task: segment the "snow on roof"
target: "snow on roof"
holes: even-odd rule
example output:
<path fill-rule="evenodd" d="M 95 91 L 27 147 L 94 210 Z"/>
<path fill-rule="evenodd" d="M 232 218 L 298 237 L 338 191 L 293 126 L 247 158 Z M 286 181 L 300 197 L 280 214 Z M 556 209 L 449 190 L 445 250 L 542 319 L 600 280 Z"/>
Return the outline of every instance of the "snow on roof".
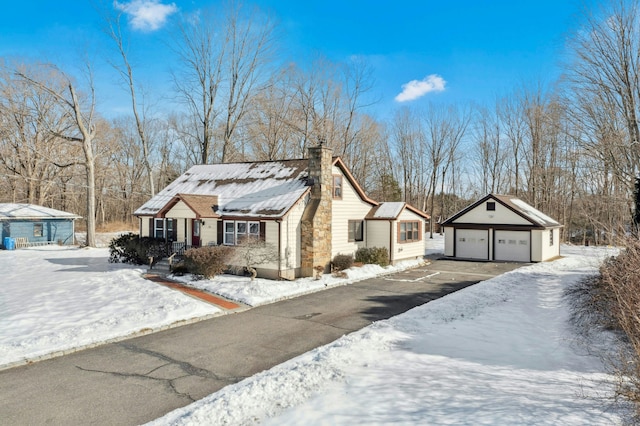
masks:
<path fill-rule="evenodd" d="M 373 219 L 393 219 L 397 218 L 404 208 L 406 203 L 402 202 L 383 202 L 378 206 L 374 208 L 370 217 Z"/>
<path fill-rule="evenodd" d="M 517 198 L 510 198 L 509 200 L 512 205 L 516 207 L 519 211 L 532 219 L 542 225 L 546 227 L 560 226 L 560 223 L 536 209 L 530 205 L 523 201 Z"/>
<path fill-rule="evenodd" d="M 81 216 L 66 212 L 42 206 L 32 204 L 0 203 L 0 219 L 79 219 Z"/>
<path fill-rule="evenodd" d="M 222 215 L 271 217 L 282 217 L 307 190 L 308 160 L 285 160 L 281 161 L 242 163 L 232 163 L 209 165 L 195 165 L 134 212 L 135 215 L 155 215 L 175 196 L 179 194 L 204 195 L 214 195 L 218 197 L 218 213 Z"/>

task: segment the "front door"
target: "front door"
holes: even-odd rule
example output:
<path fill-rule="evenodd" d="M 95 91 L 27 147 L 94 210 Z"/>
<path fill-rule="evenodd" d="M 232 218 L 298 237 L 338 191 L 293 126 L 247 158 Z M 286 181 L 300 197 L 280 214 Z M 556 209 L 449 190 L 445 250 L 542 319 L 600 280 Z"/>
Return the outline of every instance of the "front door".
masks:
<path fill-rule="evenodd" d="M 201 222 L 197 219 L 192 219 L 192 230 L 191 245 L 195 247 L 199 247 L 200 246 L 200 242 Z"/>

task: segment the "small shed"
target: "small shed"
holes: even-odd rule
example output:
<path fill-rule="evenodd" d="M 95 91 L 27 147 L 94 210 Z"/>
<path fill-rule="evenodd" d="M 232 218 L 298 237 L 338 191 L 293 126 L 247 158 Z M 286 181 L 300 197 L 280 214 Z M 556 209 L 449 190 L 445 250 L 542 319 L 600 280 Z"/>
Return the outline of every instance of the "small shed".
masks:
<path fill-rule="evenodd" d="M 445 256 L 460 259 L 530 262 L 540 262 L 560 256 L 560 232 L 561 224 L 515 196 L 489 194 L 449 218 L 442 224 L 445 235 Z"/>
<path fill-rule="evenodd" d="M 4 246 L 5 238 L 11 238 L 22 243 L 15 247 L 52 244 L 74 245 L 74 221 L 81 217 L 74 214 L 54 209 L 32 204 L 0 203 L 0 222 L 1 236 L 0 241 Z"/>

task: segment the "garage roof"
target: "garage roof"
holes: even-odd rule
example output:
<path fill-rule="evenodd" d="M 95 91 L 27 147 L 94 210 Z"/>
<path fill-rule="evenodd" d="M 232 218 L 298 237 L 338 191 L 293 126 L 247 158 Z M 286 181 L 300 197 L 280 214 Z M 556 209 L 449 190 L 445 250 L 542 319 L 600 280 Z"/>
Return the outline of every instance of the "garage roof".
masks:
<path fill-rule="evenodd" d="M 542 228 L 553 228 L 562 226 L 560 223 L 535 208 L 517 197 L 508 195 L 489 194 L 452 216 L 443 223 L 443 225 L 454 225 L 454 222 L 468 212 L 491 199 L 495 200 L 507 208 L 531 223 L 534 226 Z"/>

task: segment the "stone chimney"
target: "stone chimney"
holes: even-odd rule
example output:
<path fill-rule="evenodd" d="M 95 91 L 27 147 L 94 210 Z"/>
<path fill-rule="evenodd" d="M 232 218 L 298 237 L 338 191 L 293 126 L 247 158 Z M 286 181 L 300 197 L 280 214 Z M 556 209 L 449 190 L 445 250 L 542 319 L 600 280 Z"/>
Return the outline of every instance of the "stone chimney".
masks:
<path fill-rule="evenodd" d="M 316 267 L 323 267 L 326 273 L 329 269 L 331 258 L 332 219 L 333 180 L 332 171 L 332 150 L 321 143 L 317 146 L 309 148 L 309 178 L 313 179 L 313 184 L 311 188 L 311 196 L 302 218 L 301 227 L 301 276 L 314 276 Z"/>

